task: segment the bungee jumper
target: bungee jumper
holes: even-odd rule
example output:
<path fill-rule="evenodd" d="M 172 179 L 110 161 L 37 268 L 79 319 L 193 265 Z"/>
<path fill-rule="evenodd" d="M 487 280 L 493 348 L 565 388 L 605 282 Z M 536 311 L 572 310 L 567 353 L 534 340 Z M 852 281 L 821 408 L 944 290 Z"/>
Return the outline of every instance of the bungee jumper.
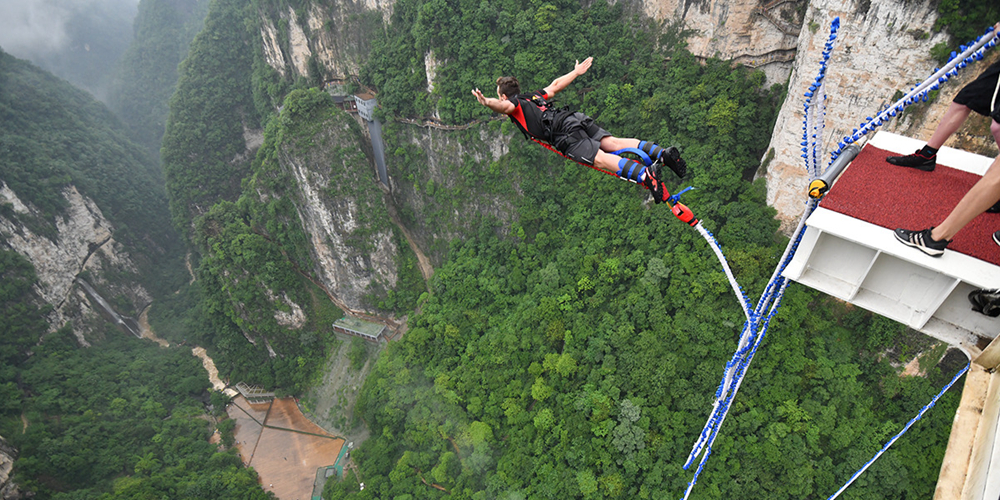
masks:
<path fill-rule="evenodd" d="M 597 125 L 592 118 L 582 113 L 554 107 L 549 100 L 590 68 L 593 58 L 589 57 L 582 62 L 576 61 L 573 71 L 557 78 L 541 91 L 522 93 L 517 79 L 511 75 L 497 78 L 497 98 L 485 97 L 478 87 L 472 91 L 478 102 L 495 112 L 507 115 L 525 136 L 567 158 L 587 166 L 644 186 L 650 190 L 656 203 L 668 202 L 677 217 L 693 226 L 697 223 L 690 211 L 678 203 L 663 186 L 660 167 L 665 165 L 681 178 L 687 173 L 686 164 L 676 147 L 663 148 L 654 143 L 633 138 L 617 138 Z M 642 164 L 621 155 L 627 153 L 634 154 L 642 160 Z"/>

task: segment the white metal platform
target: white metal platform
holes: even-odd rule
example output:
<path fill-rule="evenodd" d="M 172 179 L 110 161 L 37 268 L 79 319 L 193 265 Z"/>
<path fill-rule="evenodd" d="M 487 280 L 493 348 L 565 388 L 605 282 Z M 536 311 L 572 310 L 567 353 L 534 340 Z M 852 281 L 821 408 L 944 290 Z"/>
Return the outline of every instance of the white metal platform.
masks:
<path fill-rule="evenodd" d="M 807 229 L 794 258 L 784 271 L 783 276 L 891 319 L 962 349 L 968 354 L 976 352 L 980 339 L 994 339 L 1000 331 L 1000 318 L 992 318 L 972 311 L 966 295 L 976 288 L 1000 288 L 1000 267 L 957 252 L 947 252 L 941 257 L 932 257 L 898 243 L 891 230 L 820 207 L 807 220 Z M 982 175 L 993 159 L 945 147 L 938 152 L 938 164 Z M 906 154 L 920 148 L 923 142 L 880 131 L 868 144 L 881 149 Z"/>

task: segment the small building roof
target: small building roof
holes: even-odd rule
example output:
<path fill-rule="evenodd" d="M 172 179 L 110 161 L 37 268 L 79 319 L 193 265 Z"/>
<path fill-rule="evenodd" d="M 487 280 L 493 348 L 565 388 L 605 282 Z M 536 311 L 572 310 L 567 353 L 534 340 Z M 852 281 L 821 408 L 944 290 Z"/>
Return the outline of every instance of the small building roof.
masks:
<path fill-rule="evenodd" d="M 337 320 L 333 324 L 334 327 L 338 327 L 360 333 L 366 336 L 377 337 L 383 332 L 386 327 L 384 325 L 359 319 L 351 316 L 346 316 Z"/>

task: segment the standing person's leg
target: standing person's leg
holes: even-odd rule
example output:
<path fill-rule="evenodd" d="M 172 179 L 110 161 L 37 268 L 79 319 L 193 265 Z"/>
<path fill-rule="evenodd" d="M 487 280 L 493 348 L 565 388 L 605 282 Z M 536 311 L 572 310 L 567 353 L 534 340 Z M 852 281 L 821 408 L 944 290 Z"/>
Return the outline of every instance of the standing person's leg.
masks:
<path fill-rule="evenodd" d="M 990 207 L 1000 199 L 1000 156 L 998 156 L 983 176 L 965 195 L 941 224 L 933 229 L 931 233 L 932 238 L 936 240 L 951 240 L 959 230 L 974 218 Z"/>
<path fill-rule="evenodd" d="M 950 136 L 954 134 L 961 126 L 972 111 L 968 106 L 952 102 L 937 126 L 934 133 L 926 145 L 936 150 L 940 149 Z"/>
<path fill-rule="evenodd" d="M 933 135 L 924 147 L 909 155 L 901 156 L 892 156 L 885 158 L 888 162 L 894 165 L 914 168 L 924 171 L 933 171 L 936 165 L 936 153 L 944 143 L 964 122 L 972 111 L 969 107 L 963 104 L 952 102 L 937 126 Z"/>
<path fill-rule="evenodd" d="M 895 237 L 904 244 L 920 249 L 929 255 L 936 256 L 943 254 L 944 250 L 953 237 L 970 221 L 1000 200 L 1000 156 L 998 156 L 980 180 L 968 191 L 940 225 L 932 228 L 919 231 L 915 230 L 895 229 Z"/>

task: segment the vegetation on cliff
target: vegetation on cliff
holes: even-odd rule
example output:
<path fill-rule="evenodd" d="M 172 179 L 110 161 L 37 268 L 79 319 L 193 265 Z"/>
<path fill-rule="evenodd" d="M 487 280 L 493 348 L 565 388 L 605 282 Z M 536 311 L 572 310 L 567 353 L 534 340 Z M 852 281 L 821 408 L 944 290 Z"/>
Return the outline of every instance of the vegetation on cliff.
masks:
<path fill-rule="evenodd" d="M 956 50 L 955 46 L 974 40 L 983 34 L 985 28 L 1000 21 L 1000 6 L 996 2 L 977 0 L 941 0 L 936 7 L 939 16 L 934 25 L 936 31 L 945 30 L 951 37 L 950 43 L 940 43 L 931 48 L 931 55 L 943 65 L 948 59 L 951 52 Z"/>
<path fill-rule="evenodd" d="M 196 33 L 201 30 L 209 2 L 205 0 L 145 0 L 140 2 L 134 24 L 134 38 L 120 61 L 109 103 L 111 108 L 127 126 L 132 140 L 146 149 L 147 153 L 158 162 L 161 143 L 169 110 L 169 100 L 175 90 L 178 79 L 177 66 L 187 54 L 189 46 Z"/>
<path fill-rule="evenodd" d="M 252 35 L 244 24 L 249 6 L 236 0 L 218 0 L 210 4 L 204 27 L 191 44 L 189 55 L 180 66 L 176 92 L 170 102 L 170 111 L 162 144 L 162 161 L 173 220 L 178 230 L 188 235 L 193 218 L 207 211 L 215 203 L 222 200 L 234 201 L 240 195 L 240 181 L 249 174 L 250 158 L 242 157 L 245 151 L 244 128 L 257 128 L 260 122 L 253 104 L 250 83 L 252 60 Z"/>

